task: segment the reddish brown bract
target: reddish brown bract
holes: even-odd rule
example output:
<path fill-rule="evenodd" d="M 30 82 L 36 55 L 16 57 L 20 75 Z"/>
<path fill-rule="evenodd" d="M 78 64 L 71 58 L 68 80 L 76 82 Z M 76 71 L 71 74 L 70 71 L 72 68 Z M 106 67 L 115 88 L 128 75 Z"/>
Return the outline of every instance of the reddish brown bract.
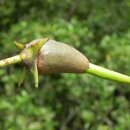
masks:
<path fill-rule="evenodd" d="M 39 74 L 45 74 L 62 73 L 83 73 L 89 66 L 89 62 L 87 58 L 77 50 L 74 48 L 66 44 L 52 40 L 49 40 L 43 45 L 38 54 L 38 63 L 37 63 Z"/>

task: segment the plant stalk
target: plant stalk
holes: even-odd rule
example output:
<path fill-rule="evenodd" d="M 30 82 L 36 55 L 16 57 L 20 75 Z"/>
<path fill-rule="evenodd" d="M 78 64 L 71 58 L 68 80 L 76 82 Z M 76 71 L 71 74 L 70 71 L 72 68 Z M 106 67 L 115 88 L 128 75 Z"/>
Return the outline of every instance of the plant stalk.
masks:
<path fill-rule="evenodd" d="M 12 57 L 1 60 L 0 61 L 0 67 L 4 67 L 10 65 L 22 62 L 25 58 L 26 60 L 26 55 L 24 54 L 18 54 L 20 55 L 12 56 Z"/>
<path fill-rule="evenodd" d="M 88 73 L 102 78 L 114 81 L 124 83 L 130 83 L 130 76 L 125 75 L 111 70 L 103 68 L 103 67 L 98 66 L 91 63 L 89 63 L 89 67 L 86 71 L 86 73 Z"/>

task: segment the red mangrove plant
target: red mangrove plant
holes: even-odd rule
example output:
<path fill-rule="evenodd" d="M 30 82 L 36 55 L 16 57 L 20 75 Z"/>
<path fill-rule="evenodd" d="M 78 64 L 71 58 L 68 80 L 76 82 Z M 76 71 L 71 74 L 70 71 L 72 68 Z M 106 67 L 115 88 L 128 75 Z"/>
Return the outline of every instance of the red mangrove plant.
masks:
<path fill-rule="evenodd" d="M 80 52 L 74 48 L 64 43 L 53 40 L 48 38 L 43 38 L 45 39 L 37 39 L 25 45 L 15 42 L 16 46 L 22 50 L 20 54 L 11 57 L 6 59 L 0 60 L 0 67 L 4 67 L 9 65 L 18 63 L 23 62 L 24 64 L 23 76 L 18 84 L 20 86 L 22 83 L 25 77 L 28 70 L 32 72 L 34 77 L 35 85 L 37 88 L 38 86 L 38 75 L 50 74 L 63 73 L 76 73 L 78 74 L 83 73 L 87 73 L 103 78 L 110 80 L 111 80 L 124 83 L 130 83 L 130 77 L 126 75 L 118 73 L 113 71 L 93 64 L 89 62 L 89 60 Z"/>

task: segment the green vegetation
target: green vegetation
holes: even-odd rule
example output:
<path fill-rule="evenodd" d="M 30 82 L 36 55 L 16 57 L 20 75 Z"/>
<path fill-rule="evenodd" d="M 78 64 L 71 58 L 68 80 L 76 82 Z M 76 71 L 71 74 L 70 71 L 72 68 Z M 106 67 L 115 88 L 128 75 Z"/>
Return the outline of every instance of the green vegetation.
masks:
<path fill-rule="evenodd" d="M 89 75 L 62 74 L 58 75 L 40 76 L 40 83 L 38 89 L 34 88 L 33 77 L 29 74 L 27 79 L 21 87 L 19 88 L 17 84 L 21 76 L 20 70 L 22 66 L 20 63 L 19 65 L 11 66 L 0 70 L 0 116 L 0 130 L 18 130 L 16 129 L 24 130 L 40 130 L 44 129 L 49 130 L 88 130 L 121 130 L 130 128 L 130 102 L 129 104 L 130 96 L 129 97 L 130 89 L 129 85 L 125 84 L 116 83 L 102 79 Z M 130 16 L 129 18 L 130 10 L 130 4 L 129 0 L 119 1 L 113 0 L 107 1 L 103 0 L 99 1 L 95 0 L 82 1 L 78 0 L 68 0 L 64 1 L 56 0 L 44 0 L 35 1 L 37 0 L 28 1 L 24 0 L 20 1 L 2 0 L 0 3 L 0 26 L 1 30 L 0 37 L 0 59 L 6 58 L 16 54 L 19 52 L 13 42 L 15 40 L 21 43 L 26 43 L 38 38 L 50 37 L 68 44 L 75 47 L 88 57 L 91 62 L 125 74 L 130 75 L 130 69 L 129 65 L 130 61 Z"/>

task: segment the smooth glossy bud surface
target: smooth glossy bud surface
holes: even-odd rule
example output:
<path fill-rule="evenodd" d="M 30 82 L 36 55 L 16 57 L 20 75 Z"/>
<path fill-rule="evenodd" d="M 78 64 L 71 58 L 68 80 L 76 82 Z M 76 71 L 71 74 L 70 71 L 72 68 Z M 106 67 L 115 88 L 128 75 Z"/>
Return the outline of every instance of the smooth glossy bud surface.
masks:
<path fill-rule="evenodd" d="M 52 40 L 50 39 L 45 43 L 39 51 L 37 59 L 37 65 L 39 74 L 47 74 L 64 73 L 83 73 L 89 66 L 89 62 L 87 58 L 84 55 L 74 48 L 66 44 Z"/>

